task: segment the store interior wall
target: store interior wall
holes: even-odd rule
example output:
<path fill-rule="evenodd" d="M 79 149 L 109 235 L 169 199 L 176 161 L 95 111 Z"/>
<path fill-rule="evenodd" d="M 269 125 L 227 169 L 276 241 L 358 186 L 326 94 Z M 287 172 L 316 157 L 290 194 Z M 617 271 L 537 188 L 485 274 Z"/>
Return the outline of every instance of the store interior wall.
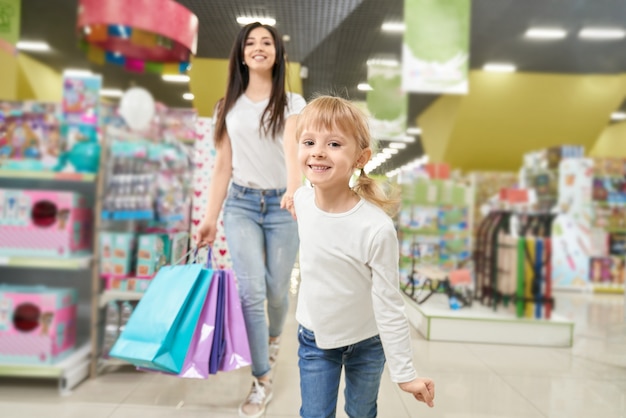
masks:
<path fill-rule="evenodd" d="M 488 73 L 474 70 L 470 75 L 470 93 L 462 96 L 447 95 L 439 98 L 418 118 L 417 124 L 422 127 L 422 140 L 425 151 L 432 162 L 445 162 L 460 170 L 494 170 L 515 171 L 522 165 L 521 156 L 526 152 L 561 144 L 583 145 L 589 154 L 607 127 L 611 113 L 620 106 L 626 94 L 626 74 L 616 75 L 583 75 L 520 73 Z M 610 153 L 602 156 L 611 156 L 626 152 L 626 141 L 612 140 Z M 604 145 L 596 151 L 608 152 Z"/>
<path fill-rule="evenodd" d="M 589 153 L 590 156 L 595 157 L 603 157 L 626 158 L 626 122 L 619 123 L 616 123 L 606 127 L 598 139 Z"/>

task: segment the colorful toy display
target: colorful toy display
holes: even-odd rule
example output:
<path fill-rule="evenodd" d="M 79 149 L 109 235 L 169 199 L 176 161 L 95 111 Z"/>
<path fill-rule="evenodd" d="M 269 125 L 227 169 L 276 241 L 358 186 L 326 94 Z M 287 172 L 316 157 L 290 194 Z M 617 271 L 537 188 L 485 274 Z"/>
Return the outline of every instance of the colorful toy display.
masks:
<path fill-rule="evenodd" d="M 74 289 L 37 286 L 22 286 L 0 285 L 0 361 L 4 363 L 37 364 L 49 364 L 57 361 L 70 352 L 75 347 L 76 339 L 76 312 L 77 294 Z"/>
<path fill-rule="evenodd" d="M 420 280 L 427 278 L 418 275 L 417 270 L 430 265 L 440 267 L 445 271 L 454 271 L 465 264 L 470 259 L 469 224 L 468 209 L 469 205 L 467 187 L 449 180 L 417 178 L 410 183 L 402 185 L 402 202 L 398 218 L 400 254 L 400 273 L 401 285 L 404 290 L 421 286 Z"/>
<path fill-rule="evenodd" d="M 66 143 L 60 132 L 61 116 L 60 106 L 56 104 L 27 101 L 28 102 L 0 102 L 0 170 L 17 170 L 50 171 L 57 165 L 59 155 L 65 151 Z"/>
<path fill-rule="evenodd" d="M 0 254 L 7 255 L 68 257 L 89 251 L 91 247 L 92 225 L 92 210 L 83 196 L 74 192 L 38 190 L 0 189 L 0 250 Z"/>

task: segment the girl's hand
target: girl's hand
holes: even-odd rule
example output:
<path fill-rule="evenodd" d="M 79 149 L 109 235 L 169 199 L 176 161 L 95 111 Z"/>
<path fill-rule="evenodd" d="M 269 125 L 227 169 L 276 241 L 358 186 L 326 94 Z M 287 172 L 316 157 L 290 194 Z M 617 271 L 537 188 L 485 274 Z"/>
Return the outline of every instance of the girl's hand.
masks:
<path fill-rule="evenodd" d="M 404 391 L 412 394 L 419 401 L 426 403 L 430 407 L 434 406 L 435 389 L 434 382 L 429 378 L 417 378 L 409 382 L 399 383 L 399 387 Z"/>
<path fill-rule="evenodd" d="M 281 209 L 285 209 L 289 211 L 294 219 L 297 219 L 294 205 L 293 200 L 293 195 L 286 193 L 282 197 L 280 205 Z"/>

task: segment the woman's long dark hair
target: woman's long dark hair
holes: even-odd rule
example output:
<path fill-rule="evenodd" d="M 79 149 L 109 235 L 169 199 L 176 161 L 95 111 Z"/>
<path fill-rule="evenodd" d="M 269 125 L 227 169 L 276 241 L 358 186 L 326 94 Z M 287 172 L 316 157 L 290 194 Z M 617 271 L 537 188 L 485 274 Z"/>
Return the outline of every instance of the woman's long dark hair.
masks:
<path fill-rule="evenodd" d="M 276 136 L 284 129 L 284 115 L 287 99 L 285 88 L 286 62 L 284 42 L 274 27 L 257 22 L 253 22 L 242 28 L 237 37 L 231 50 L 229 61 L 229 73 L 226 93 L 217 113 L 215 136 L 215 142 L 217 146 L 226 132 L 226 116 L 237 100 L 245 91 L 249 82 L 248 68 L 244 61 L 244 52 L 245 44 L 250 32 L 255 29 L 261 27 L 269 31 L 273 39 L 275 47 L 275 62 L 272 72 L 272 89 L 269 102 L 262 115 L 260 129 L 266 135 Z"/>

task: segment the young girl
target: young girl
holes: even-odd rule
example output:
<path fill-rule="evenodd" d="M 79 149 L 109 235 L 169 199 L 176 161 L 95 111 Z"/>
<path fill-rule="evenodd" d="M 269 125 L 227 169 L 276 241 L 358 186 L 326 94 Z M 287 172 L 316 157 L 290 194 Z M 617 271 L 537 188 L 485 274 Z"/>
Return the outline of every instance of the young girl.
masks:
<path fill-rule="evenodd" d="M 299 323 L 299 361 L 302 401 L 300 412 L 301 417 L 335 417 L 341 371 L 345 367 L 345 410 L 349 417 L 377 417 L 377 398 L 384 365 L 387 360 L 391 378 L 403 390 L 432 407 L 434 395 L 434 382 L 428 378 L 418 378 L 412 362 L 411 340 L 402 297 L 399 289 L 398 242 L 393 222 L 385 212 L 397 206 L 362 169 L 372 154 L 367 118 L 353 104 L 341 98 L 322 96 L 309 103 L 299 116 L 296 127 L 296 137 L 298 141 L 298 164 L 313 187 L 300 187 L 293 196 L 300 240 L 299 256 L 301 279 L 296 317 Z M 361 171 L 354 187 L 350 187 L 350 181 L 356 169 Z"/>
<path fill-rule="evenodd" d="M 283 138 L 295 149 L 295 117 L 305 105 L 303 96 L 285 91 L 286 64 L 284 43 L 275 28 L 256 22 L 243 27 L 236 38 L 230 54 L 228 84 L 224 98 L 218 106 L 215 130 L 215 143 L 217 154 L 212 176 L 206 213 L 197 233 L 197 246 L 212 245 L 216 236 L 218 217 L 223 205 L 224 229 L 238 283 L 238 287 L 251 351 L 253 382 L 249 393 L 239 408 L 239 417 L 257 418 L 263 415 L 267 404 L 272 398 L 271 368 L 277 357 L 280 339 L 288 309 L 288 296 L 289 284 L 298 246 L 297 224 L 288 210 L 281 210 L 281 202 L 292 201 L 292 195 L 301 183 L 295 162 L 285 160 Z"/>

